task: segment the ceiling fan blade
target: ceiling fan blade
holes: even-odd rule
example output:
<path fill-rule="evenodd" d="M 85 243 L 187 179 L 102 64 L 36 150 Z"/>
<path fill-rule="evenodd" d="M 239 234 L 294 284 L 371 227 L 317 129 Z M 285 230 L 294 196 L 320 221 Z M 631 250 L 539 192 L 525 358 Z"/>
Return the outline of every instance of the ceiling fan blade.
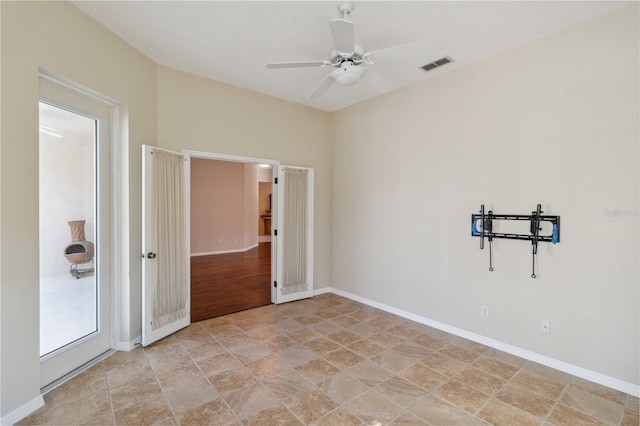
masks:
<path fill-rule="evenodd" d="M 354 53 L 354 28 L 352 22 L 342 19 L 329 20 L 331 30 L 334 40 L 336 49 L 342 56 L 351 57 Z"/>
<path fill-rule="evenodd" d="M 391 47 L 367 52 L 367 55 L 374 64 L 377 61 L 383 62 L 395 60 L 401 60 L 408 57 L 419 58 L 424 56 L 425 60 L 434 55 L 432 50 L 430 41 L 420 41 Z"/>
<path fill-rule="evenodd" d="M 321 96 L 334 82 L 334 79 L 331 77 L 333 73 L 330 74 L 325 77 L 308 96 L 308 98 L 317 98 Z"/>
<path fill-rule="evenodd" d="M 363 80 L 368 84 L 377 90 L 382 93 L 386 93 L 391 91 L 395 89 L 396 87 L 376 71 L 372 69 L 367 69 L 363 76 Z"/>
<path fill-rule="evenodd" d="M 332 64 L 327 61 L 303 61 L 301 62 L 292 62 L 270 63 L 265 66 L 270 69 L 283 68 L 289 68 L 312 67 L 320 67 Z"/>

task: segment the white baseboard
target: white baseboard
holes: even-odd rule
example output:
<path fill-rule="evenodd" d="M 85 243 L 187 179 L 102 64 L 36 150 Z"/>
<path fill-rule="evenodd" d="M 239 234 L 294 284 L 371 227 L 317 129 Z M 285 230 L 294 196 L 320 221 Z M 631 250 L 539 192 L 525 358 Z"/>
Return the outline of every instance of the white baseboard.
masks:
<path fill-rule="evenodd" d="M 226 250 L 214 251 L 205 252 L 191 253 L 191 257 L 205 256 L 210 255 L 224 254 L 235 253 L 242 253 L 250 250 L 259 246 L 259 243 L 243 248 Z"/>
<path fill-rule="evenodd" d="M 129 352 L 139 345 L 140 345 L 142 340 L 141 336 L 138 336 L 133 340 L 129 342 L 118 342 L 116 345 L 115 349 L 119 351 L 125 351 Z"/>
<path fill-rule="evenodd" d="M 318 289 L 314 289 L 313 293 L 314 295 L 315 296 L 331 292 L 331 287 L 325 287 Z"/>
<path fill-rule="evenodd" d="M 0 425 L 13 425 L 45 405 L 44 399 L 42 395 L 38 395 L 37 397 L 20 407 L 5 416 L 0 419 Z"/>
<path fill-rule="evenodd" d="M 485 345 L 499 350 L 555 369 L 628 394 L 636 397 L 640 397 L 640 386 L 630 383 L 546 356 L 490 338 L 418 315 L 356 295 L 334 288 L 330 287 L 317 290 L 324 293 L 330 292 L 408 319 Z M 315 291 L 314 294 L 322 294 Z"/>

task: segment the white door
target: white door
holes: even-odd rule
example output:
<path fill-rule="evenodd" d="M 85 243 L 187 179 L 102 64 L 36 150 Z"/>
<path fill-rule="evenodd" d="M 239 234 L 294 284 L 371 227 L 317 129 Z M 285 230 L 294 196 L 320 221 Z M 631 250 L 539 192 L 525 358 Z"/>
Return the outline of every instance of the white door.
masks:
<path fill-rule="evenodd" d="M 113 224 L 111 190 L 111 155 L 114 142 L 111 136 L 111 116 L 116 113 L 116 106 L 100 99 L 95 95 L 59 82 L 42 74 L 40 81 L 40 304 L 41 387 L 46 386 L 112 348 L 111 320 L 111 276 L 112 260 L 111 253 Z M 70 232 L 68 222 L 81 223 L 82 237 Z"/>
<path fill-rule="evenodd" d="M 189 158 L 183 154 L 143 145 L 143 285 L 142 314 L 143 318 L 142 345 L 148 345 L 190 324 L 190 281 L 189 242 Z"/>
<path fill-rule="evenodd" d="M 277 258 L 277 267 L 274 303 L 284 303 L 313 296 L 313 169 L 301 167 L 287 166 L 279 166 L 278 171 L 278 195 L 277 224 L 276 229 L 272 230 L 276 242 Z"/>

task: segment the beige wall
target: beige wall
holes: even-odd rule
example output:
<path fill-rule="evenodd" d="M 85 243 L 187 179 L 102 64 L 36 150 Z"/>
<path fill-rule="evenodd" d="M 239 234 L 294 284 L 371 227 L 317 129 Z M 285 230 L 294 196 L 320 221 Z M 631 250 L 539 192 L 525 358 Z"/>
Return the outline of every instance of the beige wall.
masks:
<path fill-rule="evenodd" d="M 131 233 L 129 253 L 121 253 L 125 258 L 120 306 L 121 324 L 119 339 L 126 342 L 140 335 L 141 323 L 140 317 L 141 183 L 141 144 L 156 142 L 156 65 L 69 3 L 63 2 L 11 2 L 1 1 L 2 79 L 1 178 L 0 192 L 2 201 L 0 246 L 3 255 L 0 260 L 1 278 L 1 389 L 2 396 L 1 413 L 5 416 L 38 396 L 40 383 L 38 290 L 39 284 L 38 259 L 38 121 L 39 67 L 117 100 L 125 106 L 122 111 L 124 168 L 120 176 L 127 185 L 129 208 L 122 208 L 124 230 Z"/>
<path fill-rule="evenodd" d="M 635 5 L 521 47 L 334 114 L 334 134 L 332 210 L 332 284 L 336 288 L 636 385 L 639 379 L 639 182 L 638 9 Z M 470 216 L 483 204 L 496 213 L 530 213 L 540 202 L 546 214 L 561 215 L 561 244 L 541 244 L 538 251 L 539 278 L 530 279 L 531 243 L 521 241 L 495 240 L 495 272 L 488 272 L 488 250 L 480 251 L 478 239 L 470 237 Z M 552 322 L 549 336 L 538 331 L 542 318 Z M 479 314 L 481 305 L 490 306 L 490 317 L 484 320 Z"/>
<path fill-rule="evenodd" d="M 238 250 L 242 250 L 257 244 L 257 166 L 243 163 L 193 158 L 191 164 L 191 254 Z"/>
<path fill-rule="evenodd" d="M 316 289 L 331 285 L 330 274 L 331 174 L 330 114 L 326 113 L 218 82 L 159 66 L 158 71 L 158 143 L 162 148 L 178 150 L 183 149 L 266 159 L 279 160 L 281 164 L 311 167 L 315 169 L 314 280 Z"/>

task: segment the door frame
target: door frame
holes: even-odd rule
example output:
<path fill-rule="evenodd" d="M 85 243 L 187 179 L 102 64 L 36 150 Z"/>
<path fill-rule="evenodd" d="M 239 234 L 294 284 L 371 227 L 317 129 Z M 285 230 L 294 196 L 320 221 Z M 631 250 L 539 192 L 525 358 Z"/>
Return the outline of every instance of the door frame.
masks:
<path fill-rule="evenodd" d="M 274 237 L 274 230 L 277 230 L 278 198 L 278 189 L 275 183 L 278 176 L 278 171 L 280 163 L 278 160 L 223 154 L 182 149 L 181 152 L 190 158 L 194 158 L 223 161 L 232 162 L 256 164 L 268 164 L 272 166 L 272 179 L 271 183 L 272 189 L 272 225 L 271 234 L 272 238 L 271 247 L 271 283 L 276 282 L 277 264 L 277 257 L 278 239 Z M 276 303 L 276 288 L 271 284 L 271 303 Z M 187 216 L 190 216 L 191 208 L 190 201 L 187 205 Z M 189 257 L 191 256 L 191 247 L 187 244 Z M 190 223 L 186 233 L 190 236 Z"/>
<path fill-rule="evenodd" d="M 121 132 L 121 104 L 115 100 L 91 89 L 57 75 L 47 70 L 39 68 L 39 79 L 41 83 L 56 87 L 101 105 L 109 110 L 109 138 L 108 142 L 109 162 L 109 207 L 108 212 L 110 247 L 108 255 L 110 260 L 109 270 L 110 300 L 109 311 L 110 336 L 109 334 L 110 349 L 131 350 L 119 342 L 119 331 L 121 322 L 120 299 L 122 292 L 122 286 L 128 288 L 129 279 L 127 274 L 123 274 L 122 270 L 128 270 L 129 236 L 126 227 L 128 220 L 127 212 L 129 207 L 128 196 L 128 168 L 123 168 L 121 164 L 126 164 L 128 142 Z M 62 379 L 84 368 L 85 364 L 50 383 L 41 383 L 42 388 L 48 388 Z M 63 349 L 58 353 L 73 347 L 89 339 L 83 338 Z M 44 360 L 52 359 L 47 356 Z M 39 101 L 43 96 L 39 94 Z"/>

